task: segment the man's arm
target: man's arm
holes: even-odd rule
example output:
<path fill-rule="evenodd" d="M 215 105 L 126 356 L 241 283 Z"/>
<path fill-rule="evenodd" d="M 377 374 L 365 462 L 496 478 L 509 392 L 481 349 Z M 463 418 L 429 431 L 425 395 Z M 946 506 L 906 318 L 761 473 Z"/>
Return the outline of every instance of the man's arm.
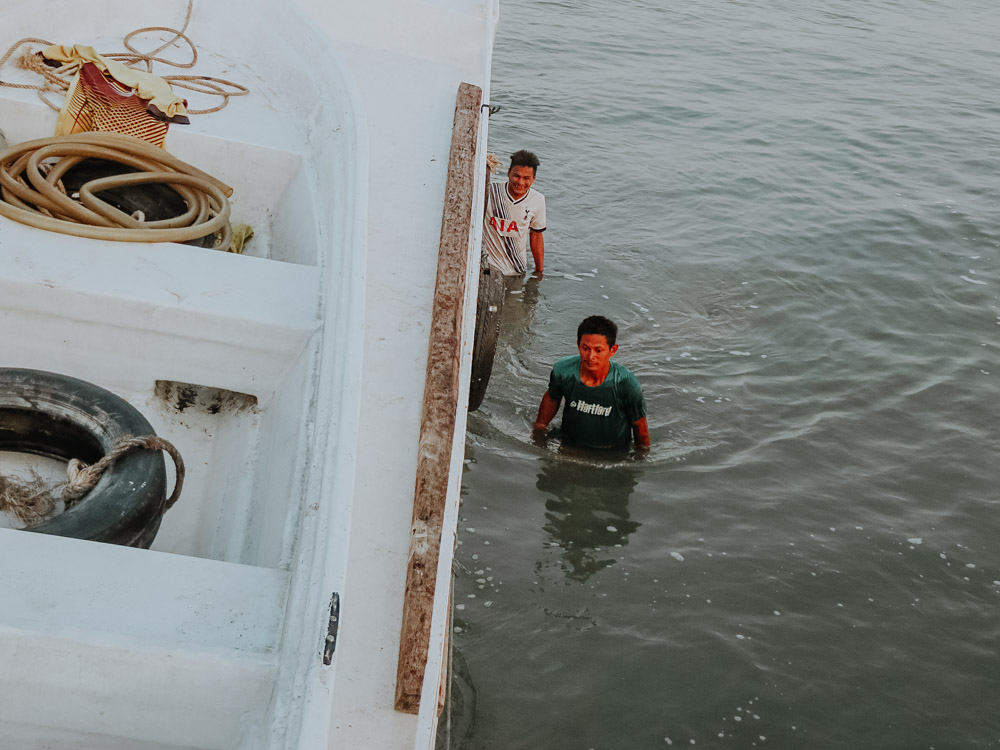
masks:
<path fill-rule="evenodd" d="M 648 449 L 650 446 L 650 439 L 649 430 L 646 417 L 645 416 L 633 423 L 633 433 L 635 446 L 640 449 Z"/>
<path fill-rule="evenodd" d="M 537 435 L 543 433 L 558 412 L 560 401 L 552 397 L 546 389 L 541 402 L 536 420 L 533 426 L 533 433 Z"/>
<path fill-rule="evenodd" d="M 544 259 L 544 232 L 531 229 L 529 233 L 529 243 L 534 262 L 536 275 L 540 275 L 543 273 Z"/>

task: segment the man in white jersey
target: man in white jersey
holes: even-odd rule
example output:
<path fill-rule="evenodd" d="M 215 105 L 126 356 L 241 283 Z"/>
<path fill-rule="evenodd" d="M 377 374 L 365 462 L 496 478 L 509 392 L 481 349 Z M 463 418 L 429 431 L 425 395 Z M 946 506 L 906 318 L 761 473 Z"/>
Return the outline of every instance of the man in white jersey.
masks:
<path fill-rule="evenodd" d="M 539 163 L 538 157 L 530 151 L 522 150 L 513 153 L 506 181 L 491 184 L 488 191 L 484 232 L 485 241 L 490 267 L 497 270 L 505 276 L 523 276 L 526 270 L 527 249 L 530 245 L 536 274 L 540 276 L 543 272 L 544 258 L 544 244 L 543 233 L 546 227 L 545 200 L 543 195 L 532 188 Z"/>

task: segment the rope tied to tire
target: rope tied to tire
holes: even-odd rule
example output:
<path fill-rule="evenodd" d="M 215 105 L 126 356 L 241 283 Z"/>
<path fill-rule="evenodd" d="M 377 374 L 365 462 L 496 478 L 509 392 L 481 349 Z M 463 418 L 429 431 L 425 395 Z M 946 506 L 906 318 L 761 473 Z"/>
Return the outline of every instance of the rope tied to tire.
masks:
<path fill-rule="evenodd" d="M 164 513 L 175 504 L 180 495 L 183 485 L 185 473 L 184 462 L 178 450 L 168 441 L 155 435 L 146 436 L 125 436 L 117 440 L 109 453 L 93 464 L 88 464 L 78 459 L 71 459 L 66 467 L 69 480 L 62 490 L 62 498 L 68 505 L 81 499 L 96 486 L 103 475 L 122 456 L 134 450 L 165 451 L 170 455 L 175 465 L 176 478 L 173 493 L 167 498 L 164 508 Z"/>

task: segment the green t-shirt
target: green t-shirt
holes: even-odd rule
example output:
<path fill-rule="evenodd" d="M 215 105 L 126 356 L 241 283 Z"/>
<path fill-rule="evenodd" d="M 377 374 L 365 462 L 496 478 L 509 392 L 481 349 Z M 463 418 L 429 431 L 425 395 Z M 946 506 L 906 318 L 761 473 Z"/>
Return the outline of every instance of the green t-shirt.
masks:
<path fill-rule="evenodd" d="M 564 442 L 582 447 L 608 447 L 625 445 L 631 440 L 633 423 L 646 416 L 646 404 L 638 381 L 634 374 L 625 367 L 611 359 L 609 373 L 600 385 L 593 387 L 583 384 L 580 378 L 580 355 L 561 358 L 553 365 L 548 388 L 549 395 L 556 400 L 565 399 L 561 429 Z"/>

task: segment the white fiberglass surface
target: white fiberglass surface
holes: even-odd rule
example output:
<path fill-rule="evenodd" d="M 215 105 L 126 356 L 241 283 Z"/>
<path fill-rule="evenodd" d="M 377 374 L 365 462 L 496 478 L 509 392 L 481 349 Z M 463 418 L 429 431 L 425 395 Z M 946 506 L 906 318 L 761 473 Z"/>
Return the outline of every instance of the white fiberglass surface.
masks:
<path fill-rule="evenodd" d="M 305 389 L 308 357 L 304 356 L 264 408 L 255 397 L 222 389 L 160 380 L 137 404 L 160 435 L 169 436 L 185 458 L 186 473 L 182 496 L 165 517 L 152 549 L 266 567 L 287 566 L 302 501 L 298 487 L 302 480 L 306 436 Z"/>

